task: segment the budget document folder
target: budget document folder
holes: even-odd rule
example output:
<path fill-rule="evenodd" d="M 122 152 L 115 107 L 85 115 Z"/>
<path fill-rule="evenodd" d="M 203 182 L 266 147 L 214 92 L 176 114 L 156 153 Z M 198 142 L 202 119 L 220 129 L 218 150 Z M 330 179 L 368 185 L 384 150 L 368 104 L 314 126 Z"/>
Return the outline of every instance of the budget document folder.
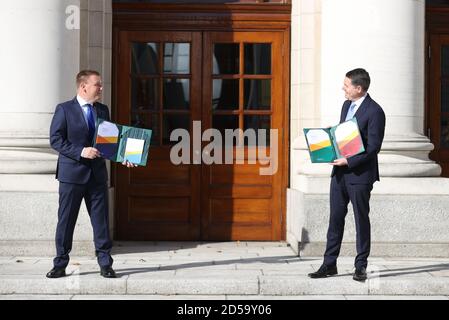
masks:
<path fill-rule="evenodd" d="M 96 129 L 93 146 L 100 152 L 103 158 L 116 162 L 122 162 L 126 160 L 134 164 L 145 166 L 147 161 L 151 138 L 152 130 L 121 125 L 99 118 L 96 120 Z"/>
<path fill-rule="evenodd" d="M 357 154 L 364 152 L 365 150 L 358 126 L 356 118 L 351 119 L 333 127 L 327 128 L 305 128 L 304 133 L 308 147 L 310 158 L 312 163 L 326 163 L 333 162 L 335 159 L 344 157 L 348 158 Z"/>

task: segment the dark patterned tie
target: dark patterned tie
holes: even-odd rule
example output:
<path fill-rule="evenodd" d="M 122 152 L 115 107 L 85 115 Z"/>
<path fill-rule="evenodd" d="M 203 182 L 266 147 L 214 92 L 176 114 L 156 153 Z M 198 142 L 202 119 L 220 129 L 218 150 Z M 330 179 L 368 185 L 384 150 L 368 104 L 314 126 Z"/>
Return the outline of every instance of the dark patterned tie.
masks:
<path fill-rule="evenodd" d="M 93 108 L 91 104 L 87 104 L 86 106 L 88 107 L 87 112 L 87 118 L 89 133 L 89 141 L 92 142 L 94 136 L 95 130 L 95 123 L 93 109 L 91 108 Z"/>

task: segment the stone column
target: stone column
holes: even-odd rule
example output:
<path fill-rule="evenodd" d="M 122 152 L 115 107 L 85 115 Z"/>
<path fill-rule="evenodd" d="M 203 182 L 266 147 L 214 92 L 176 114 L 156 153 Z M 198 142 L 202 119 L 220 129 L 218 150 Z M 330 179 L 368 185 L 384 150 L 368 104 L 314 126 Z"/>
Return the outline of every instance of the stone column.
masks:
<path fill-rule="evenodd" d="M 387 177 L 400 177 L 439 176 L 441 168 L 427 157 L 433 146 L 423 132 L 424 114 L 424 26 L 425 1 L 401 0 L 395 1 L 381 0 L 369 0 L 365 1 L 347 0 L 340 1 L 322 0 L 321 79 L 321 114 L 319 126 L 334 125 L 338 122 L 344 95 L 341 89 L 345 72 L 358 67 L 366 68 L 370 74 L 372 82 L 369 93 L 383 108 L 387 117 L 386 133 L 381 153 L 379 158 L 381 175 Z M 326 175 L 329 171 L 329 166 L 321 165 L 310 165 L 306 152 L 301 152 L 303 161 L 300 172 L 305 174 Z M 304 136 L 295 144 L 300 149 L 305 150 Z"/>
<path fill-rule="evenodd" d="M 300 109 L 314 110 L 313 116 L 299 118 L 299 132 L 306 126 L 329 126 L 338 123 L 342 104 L 345 98 L 342 89 L 345 72 L 361 66 L 369 72 L 372 80 L 369 93 L 383 108 L 386 114 L 386 134 L 379 158 L 381 182 L 375 184 L 371 201 L 373 254 L 408 255 L 447 255 L 449 238 L 444 230 L 449 228 L 448 215 L 443 208 L 449 204 L 449 179 L 439 178 L 440 166 L 427 157 L 433 146 L 423 132 L 424 114 L 424 70 L 425 0 L 419 0 L 339 0 L 323 0 L 315 2 L 315 9 L 320 2 L 320 15 L 315 18 L 320 27 L 301 31 L 320 37 L 320 43 L 315 42 L 315 53 L 321 57 L 321 69 L 318 75 L 316 68 L 312 73 L 318 80 L 311 81 L 315 92 L 319 92 L 320 100 L 307 91 L 301 93 L 315 98 L 315 102 L 308 100 L 300 105 Z M 300 225 L 291 227 L 299 232 L 299 248 L 312 255 L 323 254 L 329 211 L 329 185 L 331 166 L 327 164 L 311 164 L 302 133 L 292 142 L 292 170 L 289 215 L 295 217 Z M 352 212 L 350 206 L 344 240 L 349 246 L 344 245 L 342 254 L 354 251 L 355 247 L 353 243 L 355 239 Z M 308 65 L 299 71 L 309 74 L 312 58 L 303 55 L 302 59 L 309 60 Z M 309 0 L 300 0 L 299 5 L 305 8 Z M 301 50 L 306 46 L 301 42 Z M 437 220 L 438 224 L 431 223 Z"/>
<path fill-rule="evenodd" d="M 343 93 L 341 89 L 345 72 L 357 67 L 365 67 L 373 80 L 369 91 L 372 96 L 383 108 L 387 116 L 386 133 L 380 160 L 381 175 L 390 177 L 431 176 L 438 176 L 441 171 L 440 167 L 428 158 L 428 153 L 434 148 L 423 132 L 424 116 L 424 69 L 425 1 L 405 0 L 390 1 L 386 0 L 370 0 L 366 1 L 346 0 L 341 1 L 323 0 L 322 5 L 323 10 L 322 67 L 322 123 L 334 123 L 339 117 Z"/>
<path fill-rule="evenodd" d="M 44 0 L 45 1 L 19 0 L 0 2 L 0 37 L 2 41 L 2 48 L 0 52 L 0 69 L 2 73 L 0 84 L 2 88 L 2 102 L 0 106 L 0 174 L 42 174 L 55 172 L 55 155 L 49 147 L 48 138 L 51 118 L 57 103 L 72 98 L 75 88 L 73 77 L 79 67 L 79 34 L 79 30 L 67 30 L 66 25 L 66 8 L 70 5 L 79 5 L 79 1 Z"/>
<path fill-rule="evenodd" d="M 0 110 L 0 254 L 54 254 L 54 234 L 56 226 L 58 201 L 58 183 L 55 177 L 57 154 L 49 147 L 49 127 L 56 105 L 73 98 L 76 91 L 75 76 L 80 69 L 87 67 L 96 68 L 106 76 L 104 98 L 105 102 L 110 103 L 111 65 L 110 61 L 112 20 L 111 0 L 19 0 L 0 2 L 0 38 L 2 42 L 0 53 L 0 61 L 2 96 Z M 75 231 L 75 240 L 82 244 L 74 247 L 75 252 L 92 253 L 92 231 L 86 210 L 83 204 Z M 101 12 L 105 19 L 101 19 L 99 23 L 95 14 L 90 15 L 90 11 Z M 110 51 L 100 49 L 106 46 Z"/>

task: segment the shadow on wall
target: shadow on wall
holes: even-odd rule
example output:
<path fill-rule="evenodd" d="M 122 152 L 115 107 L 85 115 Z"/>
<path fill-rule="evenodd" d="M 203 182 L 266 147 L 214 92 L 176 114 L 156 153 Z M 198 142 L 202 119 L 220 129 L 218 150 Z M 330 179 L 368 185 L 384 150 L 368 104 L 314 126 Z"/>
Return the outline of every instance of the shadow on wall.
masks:
<path fill-rule="evenodd" d="M 301 235 L 301 240 L 298 247 L 299 252 L 300 252 L 305 249 L 308 244 L 310 243 L 309 234 L 307 230 L 308 229 L 302 228 Z"/>

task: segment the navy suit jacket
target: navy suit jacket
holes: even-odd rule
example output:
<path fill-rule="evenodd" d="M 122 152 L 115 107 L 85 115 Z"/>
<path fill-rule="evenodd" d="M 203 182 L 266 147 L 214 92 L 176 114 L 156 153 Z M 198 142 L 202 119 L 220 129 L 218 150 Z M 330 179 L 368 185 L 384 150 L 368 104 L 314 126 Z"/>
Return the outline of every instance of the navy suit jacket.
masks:
<path fill-rule="evenodd" d="M 385 114 L 381 107 L 368 94 L 360 106 L 355 114 L 364 145 L 365 151 L 357 155 L 347 158 L 348 166 L 339 167 L 334 166 L 331 176 L 343 174 L 347 182 L 354 184 L 372 184 L 376 181 L 380 180 L 379 176 L 378 159 L 377 155 L 380 151 L 384 136 L 385 126 Z M 350 99 L 344 102 L 341 113 L 340 123 L 344 122 L 351 103 Z"/>
<path fill-rule="evenodd" d="M 98 183 L 103 183 L 107 181 L 107 172 L 104 158 L 88 159 L 82 158 L 81 154 L 83 147 L 92 147 L 92 141 L 89 141 L 88 132 L 88 127 L 84 117 L 83 112 L 76 98 L 74 99 L 57 105 L 50 127 L 50 146 L 59 153 L 56 174 L 56 178 L 61 182 L 79 184 L 84 184 L 88 182 L 92 173 L 95 179 Z M 98 117 L 109 120 L 109 111 L 106 105 L 97 102 L 93 105 Z"/>

